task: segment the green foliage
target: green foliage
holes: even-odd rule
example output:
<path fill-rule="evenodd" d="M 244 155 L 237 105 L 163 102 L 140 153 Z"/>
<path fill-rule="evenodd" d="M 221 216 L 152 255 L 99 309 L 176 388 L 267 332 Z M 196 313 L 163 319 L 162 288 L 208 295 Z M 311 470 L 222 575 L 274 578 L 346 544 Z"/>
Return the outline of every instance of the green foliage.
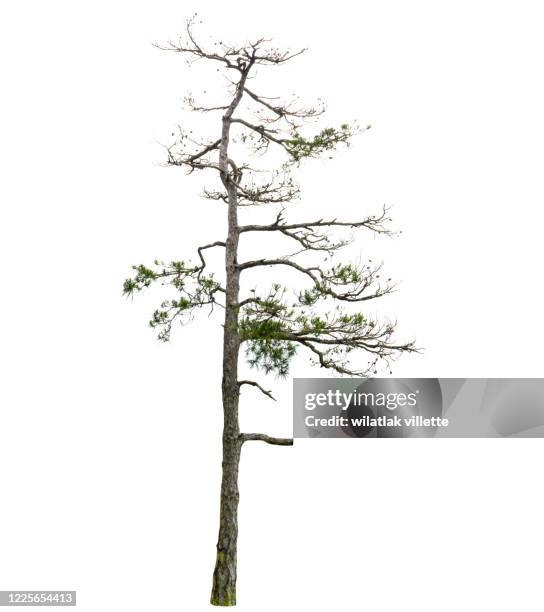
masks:
<path fill-rule="evenodd" d="M 239 321 L 239 332 L 241 341 L 250 340 L 282 339 L 282 334 L 286 332 L 286 328 L 282 321 L 272 318 L 267 318 L 263 320 L 259 320 L 258 318 L 244 317 Z"/>
<path fill-rule="evenodd" d="M 154 270 L 142 264 L 131 267 L 135 272 L 134 276 L 125 280 L 123 284 L 123 293 L 126 295 L 132 295 L 150 286 L 152 282 L 158 279 L 163 278 L 171 277 L 171 283 L 175 285 L 182 283 L 184 277 L 195 273 L 197 268 L 186 267 L 184 261 L 172 261 L 167 265 L 156 259 L 154 263 L 156 269 Z"/>
<path fill-rule="evenodd" d="M 291 312 L 275 297 L 277 285 L 272 288 L 271 296 L 264 300 L 260 300 L 257 307 L 246 308 L 245 315 L 239 321 L 239 333 L 241 342 L 246 342 L 246 357 L 250 366 L 263 369 L 267 373 L 274 372 L 281 377 L 287 376 L 289 364 L 296 351 L 295 344 L 285 339 L 285 335 L 288 329 L 283 319 Z M 265 317 L 260 316 L 263 311 L 267 313 Z"/>
<path fill-rule="evenodd" d="M 358 283 L 361 279 L 361 271 L 354 266 L 354 265 L 350 263 L 348 264 L 339 264 L 335 266 L 331 269 L 329 273 L 329 277 L 338 283 L 346 284 L 351 283 Z"/>
<path fill-rule="evenodd" d="M 194 266 L 188 266 L 182 261 L 173 261 L 167 264 L 156 259 L 154 269 L 142 265 L 132 266 L 135 271 L 134 276 L 124 281 L 123 288 L 123 293 L 128 296 L 146 289 L 154 282 L 160 279 L 163 285 L 171 285 L 180 293 L 180 297 L 162 302 L 159 309 L 155 310 L 149 323 L 150 327 L 159 330 L 158 339 L 162 341 L 169 341 L 172 325 L 176 320 L 181 324 L 185 323 L 195 309 L 208 305 L 212 307 L 216 303 L 215 295 L 218 291 L 222 291 L 220 284 L 216 282 L 212 275 L 206 276 L 202 274 L 202 267 Z"/>
<path fill-rule="evenodd" d="M 306 138 L 296 130 L 292 135 L 292 137 L 284 141 L 285 146 L 294 161 L 299 162 L 304 158 L 317 157 L 325 151 L 332 151 L 340 144 L 344 144 L 349 145 L 350 138 L 354 135 L 358 128 L 354 126 L 344 123 L 338 129 L 330 127 L 323 130 L 311 138 Z"/>
<path fill-rule="evenodd" d="M 290 361 L 296 352 L 296 345 L 292 342 L 281 338 L 281 334 L 276 333 L 274 325 L 266 326 L 253 326 L 246 320 L 241 323 L 241 332 L 244 333 L 244 341 L 247 342 L 246 351 L 246 357 L 248 362 L 251 367 L 261 368 L 266 374 L 274 372 L 280 377 L 284 377 L 288 374 Z M 255 336 L 251 335 L 255 332 Z"/>
<path fill-rule="evenodd" d="M 316 271 L 313 285 L 295 293 L 295 302 L 288 298 L 287 289 L 278 283 L 273 284 L 266 296 L 258 297 L 255 292 L 240 308 L 238 327 L 240 342 L 244 344 L 248 365 L 286 377 L 299 343 L 313 349 L 318 365 L 334 369 L 340 373 L 347 373 L 346 355 L 356 348 L 375 351 L 376 342 L 385 342 L 392 332 L 388 327 L 377 327 L 361 313 L 344 312 L 337 306 L 330 312 L 317 309 L 319 301 L 329 298 L 349 300 L 350 295 L 357 297 L 377 278 L 376 271 L 367 264 L 363 267 L 350 263 L 339 263 L 326 270 Z M 123 291 L 127 296 L 141 291 L 156 282 L 173 287 L 178 294 L 175 298 L 164 301 L 152 315 L 149 325 L 158 331 L 158 339 L 168 342 L 174 322 L 182 324 L 191 319 L 195 310 L 208 304 L 212 308 L 217 304 L 216 293 L 225 291 L 211 275 L 203 275 L 203 266 L 191 266 L 182 261 L 165 262 L 155 261 L 153 268 L 142 265 L 134 266 L 135 275 L 124 282 Z"/>
<path fill-rule="evenodd" d="M 263 369 L 267 373 L 274 372 L 280 376 L 287 375 L 290 363 L 296 352 L 297 344 L 301 341 L 314 342 L 316 338 L 337 341 L 339 346 L 326 345 L 326 354 L 340 360 L 343 354 L 351 352 L 365 327 L 371 328 L 373 324 L 361 313 L 342 312 L 337 306 L 332 312 L 321 313 L 313 310 L 316 298 L 322 295 L 323 287 L 320 286 L 304 290 L 299 294 L 299 303 L 287 304 L 287 289 L 275 283 L 265 298 L 254 298 L 244 307 L 239 322 L 239 331 L 240 341 L 246 344 L 246 357 L 250 366 Z M 348 282 L 354 278 L 356 268 L 345 265 L 334 268 L 340 277 Z M 351 339 L 355 339 L 355 344 L 351 345 Z"/>
<path fill-rule="evenodd" d="M 133 278 L 129 278 L 124 281 L 123 288 L 123 293 L 127 295 L 131 295 L 135 292 L 140 291 L 144 288 L 147 288 L 157 278 L 157 274 L 152 270 L 143 265 L 133 266 L 133 268 L 136 272 Z"/>
<path fill-rule="evenodd" d="M 313 306 L 322 298 L 337 296 L 339 290 L 344 294 L 349 293 L 355 296 L 360 290 L 369 286 L 377 278 L 374 271 L 370 271 L 351 263 L 344 264 L 340 263 L 325 271 L 320 274 L 319 281 L 310 288 L 305 288 L 297 294 L 298 301 L 301 306 Z"/>
<path fill-rule="evenodd" d="M 314 305 L 321 295 L 313 289 L 305 289 L 298 294 L 298 300 L 301 305 L 306 306 L 310 306 Z"/>
<path fill-rule="evenodd" d="M 274 371 L 278 376 L 283 377 L 287 376 L 290 362 L 296 351 L 296 347 L 293 342 L 271 339 L 259 339 L 257 340 L 250 340 L 246 349 L 246 357 L 250 366 L 260 368 L 267 374 Z"/>

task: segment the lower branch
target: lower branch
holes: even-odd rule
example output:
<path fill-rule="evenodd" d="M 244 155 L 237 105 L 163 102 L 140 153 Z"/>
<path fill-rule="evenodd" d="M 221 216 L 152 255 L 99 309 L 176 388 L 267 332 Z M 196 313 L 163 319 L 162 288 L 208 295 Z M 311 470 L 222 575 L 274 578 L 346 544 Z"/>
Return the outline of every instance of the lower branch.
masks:
<path fill-rule="evenodd" d="M 243 385 L 248 385 L 253 386 L 259 389 L 263 394 L 267 396 L 271 399 L 275 401 L 276 401 L 271 392 L 272 391 L 265 390 L 261 385 L 254 381 L 247 380 L 243 380 L 238 382 L 238 383 L 240 387 Z"/>
<path fill-rule="evenodd" d="M 253 441 L 251 440 L 262 441 L 274 445 L 289 446 L 293 445 L 293 438 L 278 438 L 269 436 L 265 434 L 249 433 L 242 433 L 239 437 L 242 444 L 247 441 Z"/>

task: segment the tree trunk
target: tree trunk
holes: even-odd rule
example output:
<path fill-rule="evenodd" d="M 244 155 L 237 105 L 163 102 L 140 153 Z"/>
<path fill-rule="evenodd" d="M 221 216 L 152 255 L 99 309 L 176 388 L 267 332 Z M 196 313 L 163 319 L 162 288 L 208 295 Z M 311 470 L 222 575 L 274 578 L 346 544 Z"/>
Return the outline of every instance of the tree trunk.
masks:
<path fill-rule="evenodd" d="M 242 75 L 236 89 L 236 93 L 222 119 L 222 130 L 219 151 L 219 164 L 221 180 L 227 192 L 228 212 L 228 233 L 225 245 L 225 267 L 226 271 L 222 395 L 224 418 L 222 477 L 220 511 L 220 523 L 212 590 L 210 602 L 214 605 L 227 606 L 236 605 L 238 513 L 239 494 L 238 489 L 238 473 L 241 445 L 238 412 L 240 388 L 238 380 L 238 360 L 240 341 L 238 329 L 239 297 L 239 281 L 240 273 L 237 260 L 239 237 L 237 188 L 234 181 L 239 179 L 236 167 L 228 155 L 231 120 L 232 116 L 242 97 L 247 75 L 246 70 Z M 233 169 L 233 175 L 229 174 L 229 163 Z"/>
<path fill-rule="evenodd" d="M 224 418 L 222 476 L 220 511 L 220 525 L 217 546 L 217 554 L 211 598 L 211 603 L 215 605 L 227 606 L 236 604 L 237 545 L 238 526 L 237 517 L 239 496 L 238 487 L 238 472 L 241 444 L 238 414 L 239 396 L 240 390 L 238 380 L 238 356 L 239 350 L 238 315 L 239 274 L 236 258 L 238 243 L 237 212 L 235 207 L 229 207 L 229 233 L 226 243 L 226 268 L 227 272 L 226 293 L 226 313 L 225 317 L 222 391 Z"/>
<path fill-rule="evenodd" d="M 214 569 L 211 603 L 215 605 L 228 606 L 236 604 L 237 546 L 238 524 L 237 518 L 239 497 L 238 486 L 238 472 L 241 444 L 239 427 L 238 410 L 240 389 L 238 381 L 238 358 L 240 342 L 238 330 L 239 272 L 237 258 L 239 237 L 236 188 L 228 174 L 228 159 L 227 154 L 231 111 L 223 117 L 223 129 L 220 153 L 220 164 L 223 169 L 222 178 L 228 194 L 228 233 L 225 249 L 226 278 L 222 394 L 224 418 L 222 477 L 220 509 L 220 522 L 215 570 Z M 237 103 L 236 97 L 231 106 L 233 111 Z"/>
<path fill-rule="evenodd" d="M 221 490 L 220 523 L 215 570 L 214 569 L 212 591 L 210 600 L 213 605 L 228 606 L 236 604 L 237 554 L 237 544 L 238 528 L 237 519 L 239 495 L 238 488 L 238 471 L 240 452 L 241 447 L 239 441 L 230 439 L 224 436 L 223 441 L 223 472 Z"/>

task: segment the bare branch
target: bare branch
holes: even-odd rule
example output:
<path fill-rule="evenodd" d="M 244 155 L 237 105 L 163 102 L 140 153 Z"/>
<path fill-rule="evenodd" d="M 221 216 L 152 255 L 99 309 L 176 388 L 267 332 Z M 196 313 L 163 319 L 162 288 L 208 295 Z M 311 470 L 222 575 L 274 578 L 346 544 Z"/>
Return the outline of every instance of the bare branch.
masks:
<path fill-rule="evenodd" d="M 252 181 L 251 183 L 241 184 L 237 185 L 238 205 L 241 206 L 267 204 L 281 204 L 292 201 L 298 198 L 300 191 L 298 186 L 294 181 L 288 171 L 284 168 L 282 173 L 279 171 L 274 172 L 261 182 Z"/>
<path fill-rule="evenodd" d="M 260 137 L 264 139 L 275 143 L 281 146 L 289 153 L 289 148 L 285 144 L 288 139 L 276 137 L 274 134 L 276 131 L 261 125 L 255 125 L 241 118 L 233 118 L 231 123 L 236 123 L 240 124 L 257 133 Z"/>
<path fill-rule="evenodd" d="M 339 360 L 337 356 L 330 350 L 323 350 L 318 348 L 309 340 L 298 339 L 296 341 L 307 348 L 317 356 L 318 364 L 322 367 L 333 370 L 340 374 L 349 376 L 360 377 L 364 377 L 377 373 L 376 367 L 380 359 L 385 361 L 388 366 L 395 356 L 403 352 L 420 352 L 413 343 L 409 343 L 402 345 L 385 344 L 381 347 L 375 347 L 375 350 L 367 351 L 375 355 L 375 358 L 363 368 L 355 368 L 350 366 L 348 361 Z"/>
<path fill-rule="evenodd" d="M 221 53 L 205 51 L 201 45 L 197 42 L 193 32 L 194 18 L 190 18 L 186 24 L 186 29 L 187 41 L 180 40 L 178 43 L 169 42 L 164 45 L 154 45 L 159 49 L 178 53 L 187 54 L 194 57 L 195 60 L 206 59 L 220 62 L 226 65 L 227 68 L 242 71 L 236 60 L 237 56 L 241 53 L 242 49 L 237 49 L 221 44 Z"/>
<path fill-rule="evenodd" d="M 219 170 L 219 166 L 215 163 L 207 159 L 204 159 L 206 155 L 212 151 L 219 149 L 221 141 L 220 139 L 205 145 L 197 152 L 189 154 L 183 151 L 184 143 L 188 136 L 181 131 L 178 142 L 173 145 L 166 147 L 167 153 L 167 164 L 171 166 L 183 166 L 188 168 L 190 173 L 196 169 L 203 169 L 207 168 Z M 175 149 L 176 145 L 178 148 L 177 152 Z"/>
<path fill-rule="evenodd" d="M 228 105 L 208 106 L 200 105 L 196 103 L 192 95 L 188 94 L 185 98 L 185 102 L 189 109 L 194 112 L 201 112 L 205 113 L 210 112 L 222 110 L 226 110 L 228 107 Z"/>
<path fill-rule="evenodd" d="M 274 401 L 276 401 L 272 394 L 270 390 L 265 390 L 260 384 L 254 381 L 247 380 L 243 380 L 238 382 L 238 383 L 240 387 L 243 385 L 248 385 L 253 386 L 259 389 L 263 394 L 267 396 Z"/>
<path fill-rule="evenodd" d="M 276 65 L 285 63 L 307 51 L 308 49 L 304 48 L 292 53 L 288 51 L 282 52 L 277 49 L 267 49 L 263 55 L 255 55 L 255 63 L 261 65 L 272 64 L 276 64 Z M 258 42 L 265 42 L 264 39 Z M 258 48 L 258 46 L 254 49 Z"/>
<path fill-rule="evenodd" d="M 393 233 L 384 225 L 392 219 L 387 216 L 390 209 L 384 205 L 382 212 L 379 216 L 371 216 L 361 220 L 355 221 L 339 221 L 335 218 L 330 220 L 326 220 L 320 219 L 315 221 L 305 222 L 300 222 L 289 224 L 283 222 L 282 210 L 278 215 L 274 223 L 266 225 L 250 225 L 240 226 L 239 231 L 242 232 L 276 231 L 285 232 L 291 230 L 316 228 L 323 227 L 338 227 L 361 228 L 369 229 L 379 234 L 391 235 Z"/>
<path fill-rule="evenodd" d="M 206 266 L 206 262 L 203 255 L 202 251 L 218 246 L 224 247 L 226 246 L 225 242 L 217 241 L 200 247 L 198 247 L 197 251 L 202 264 L 198 272 L 197 276 L 199 277 Z"/>
<path fill-rule="evenodd" d="M 292 127 L 299 127 L 295 120 L 300 119 L 304 120 L 307 119 L 315 118 L 324 113 L 325 109 L 324 105 L 319 108 L 295 108 L 291 105 L 287 104 L 273 104 L 268 101 L 276 98 L 270 98 L 256 94 L 245 86 L 245 92 L 256 102 L 273 113 L 274 118 L 261 117 L 265 122 L 270 124 L 282 119 L 286 120 Z"/>
<path fill-rule="evenodd" d="M 249 441 L 262 441 L 272 445 L 289 446 L 293 445 L 293 438 L 280 438 L 269 436 L 265 434 L 251 433 L 242 433 L 239 437 L 241 443 Z"/>
<path fill-rule="evenodd" d="M 261 38 L 252 43 L 248 43 L 239 47 L 232 46 L 221 41 L 214 43 L 215 50 L 206 50 L 202 44 L 197 41 L 193 29 L 195 17 L 186 21 L 186 40 L 180 40 L 176 43 L 170 41 L 164 45 L 154 45 L 159 49 L 188 55 L 195 61 L 204 59 L 220 62 L 228 69 L 234 69 L 241 73 L 245 72 L 249 63 L 263 66 L 277 65 L 285 63 L 303 53 L 307 49 L 302 49 L 296 52 L 282 51 L 276 48 L 265 47 L 269 40 Z"/>
<path fill-rule="evenodd" d="M 305 268 L 299 264 L 284 258 L 270 259 L 263 258 L 263 259 L 249 261 L 239 264 L 239 269 L 244 270 L 256 267 L 265 266 L 283 265 L 291 267 L 308 276 L 317 284 L 319 281 L 313 272 L 320 272 L 318 267 Z"/>

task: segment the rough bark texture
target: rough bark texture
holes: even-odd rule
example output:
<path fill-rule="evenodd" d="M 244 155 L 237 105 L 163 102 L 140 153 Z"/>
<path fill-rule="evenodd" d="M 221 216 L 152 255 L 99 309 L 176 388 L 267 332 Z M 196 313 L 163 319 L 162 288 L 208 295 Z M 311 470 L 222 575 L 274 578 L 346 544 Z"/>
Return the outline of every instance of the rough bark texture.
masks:
<path fill-rule="evenodd" d="M 223 472 L 221 489 L 220 522 L 219 535 L 217 545 L 217 554 L 212 586 L 211 603 L 215 605 L 223 606 L 236 605 L 237 553 L 237 540 L 238 530 L 237 517 L 239 496 L 238 487 L 238 471 L 240 452 L 240 445 L 238 440 L 232 437 L 229 424 L 229 432 L 225 431 L 223 438 Z"/>
<path fill-rule="evenodd" d="M 212 588 L 211 603 L 215 605 L 228 606 L 236 604 L 238 509 L 239 496 L 238 485 L 238 473 L 241 443 L 238 414 L 240 388 L 238 380 L 238 360 L 240 341 L 238 332 L 239 270 L 237 260 L 239 233 L 237 210 L 238 204 L 235 184 L 229 170 L 230 161 L 228 155 L 229 136 L 232 115 L 243 94 L 245 75 L 242 75 L 235 95 L 223 118 L 222 134 L 219 155 L 221 178 L 228 195 L 228 233 L 225 250 L 226 278 L 226 300 L 224 333 L 222 395 L 224 418 L 222 477 L 220 511 L 220 525 L 217 546 L 217 555 Z"/>

